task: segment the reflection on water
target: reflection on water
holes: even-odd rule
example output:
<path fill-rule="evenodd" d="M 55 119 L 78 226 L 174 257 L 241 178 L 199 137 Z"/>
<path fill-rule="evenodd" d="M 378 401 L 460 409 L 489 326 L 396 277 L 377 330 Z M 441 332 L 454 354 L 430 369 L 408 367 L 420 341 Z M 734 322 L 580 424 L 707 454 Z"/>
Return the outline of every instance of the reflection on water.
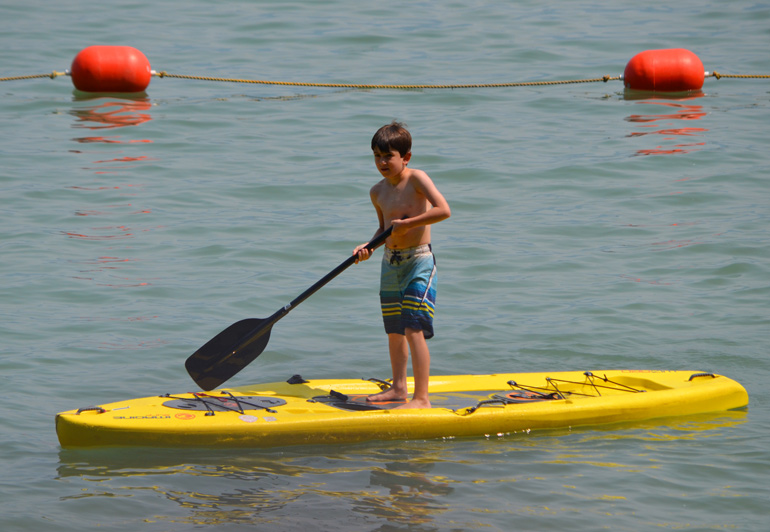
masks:
<path fill-rule="evenodd" d="M 153 119 L 147 111 L 151 110 L 152 104 L 148 98 L 144 98 L 130 99 L 110 100 L 102 103 L 73 108 L 69 113 L 77 118 L 77 122 L 71 127 L 78 128 L 84 128 L 93 130 L 102 129 L 107 129 L 139 125 Z"/>
<path fill-rule="evenodd" d="M 101 136 L 93 136 L 89 137 L 82 137 L 71 139 L 77 142 L 85 144 L 90 143 L 120 144 L 123 143 L 151 143 L 151 140 L 143 139 L 137 139 L 124 141 L 120 140 L 120 136 L 113 136 L 109 137 Z M 75 150 L 70 150 L 74 153 L 80 153 L 79 151 Z"/>
<path fill-rule="evenodd" d="M 682 127 L 677 121 L 682 120 L 686 121 L 699 120 L 707 115 L 702 106 L 691 103 L 682 103 L 688 100 L 698 98 L 704 95 L 698 91 L 681 98 L 677 101 L 663 101 L 661 96 L 647 96 L 636 104 L 659 106 L 654 109 L 663 112 L 647 114 L 632 114 L 624 119 L 639 126 L 643 130 L 631 132 L 628 137 L 646 137 L 652 135 L 658 135 L 663 137 L 664 142 L 669 141 L 675 143 L 671 145 L 659 145 L 653 148 L 640 149 L 635 152 L 637 156 L 682 154 L 697 151 L 706 142 L 682 142 L 677 137 L 699 137 L 708 132 L 707 128 L 686 126 Z M 625 98 L 634 100 L 638 98 Z"/>
<path fill-rule="evenodd" d="M 451 494 L 453 489 L 447 479 L 437 477 L 432 471 L 436 464 L 451 457 L 417 447 L 404 451 L 396 450 L 354 449 L 348 454 L 316 455 L 312 454 L 254 453 L 242 456 L 211 451 L 186 457 L 195 461 L 195 465 L 176 463 L 173 452 L 161 450 L 107 450 L 85 453 L 69 450 L 60 452 L 59 480 L 78 477 L 91 486 L 62 496 L 61 501 L 72 502 L 82 499 L 145 496 L 150 492 L 178 505 L 180 515 L 153 516 L 162 521 L 202 525 L 245 524 L 281 524 L 284 529 L 295 529 L 303 523 L 334 522 L 351 523 L 351 514 L 364 523 L 381 521 L 402 526 L 427 525 L 449 507 L 437 501 Z M 118 488 L 110 489 L 114 479 L 122 479 Z M 325 447 L 314 451 L 330 451 Z"/>
<path fill-rule="evenodd" d="M 383 467 L 371 469 L 369 485 L 384 488 L 365 494 L 354 506 L 353 510 L 362 514 L 386 519 L 390 522 L 406 525 L 429 524 L 438 516 L 448 509 L 446 505 L 437 502 L 450 495 L 454 491 L 447 479 L 433 477 L 431 473 L 435 464 L 429 461 L 422 461 L 416 459 L 387 463 Z"/>
<path fill-rule="evenodd" d="M 119 270 L 135 265 L 138 259 L 127 257 L 116 257 L 116 243 L 122 240 L 133 239 L 145 232 L 160 228 L 136 226 L 134 216 L 152 214 L 152 210 L 130 203 L 114 203 L 115 192 L 122 197 L 137 197 L 145 185 L 134 183 L 110 183 L 104 181 L 104 177 L 120 173 L 135 173 L 146 163 L 158 160 L 145 154 L 124 153 L 122 145 L 139 143 L 144 144 L 153 142 L 147 139 L 122 140 L 121 136 L 87 136 L 72 139 L 79 144 L 99 143 L 107 146 L 94 146 L 93 153 L 97 154 L 87 166 L 81 166 L 89 175 L 89 181 L 95 175 L 100 180 L 95 183 L 84 180 L 66 188 L 89 194 L 82 200 L 88 203 L 88 208 L 76 207 L 73 214 L 77 217 L 110 220 L 95 226 L 84 227 L 80 224 L 72 223 L 77 227 L 64 229 L 59 232 L 71 239 L 94 242 L 104 242 L 97 259 L 92 254 L 80 261 L 85 266 L 71 276 L 80 280 L 95 281 L 97 285 L 123 288 L 147 287 L 151 284 L 152 279 L 120 274 Z M 150 110 L 153 105 L 145 93 L 134 97 L 94 96 L 76 93 L 70 114 L 76 118 L 71 128 L 96 130 L 135 127 L 152 120 Z M 81 155 L 90 155 L 89 151 L 74 148 L 70 153 Z M 102 205 L 92 205 L 101 201 Z"/>
<path fill-rule="evenodd" d="M 208 525 L 267 525 L 283 530 L 315 529 L 333 523 L 338 530 L 379 530 L 400 529 L 425 530 L 474 528 L 467 516 L 491 511 L 503 521 L 537 515 L 562 515 L 575 511 L 571 506 L 588 499 L 619 505 L 616 511 L 625 511 L 626 496 L 606 484 L 583 492 L 575 487 L 586 483 L 586 466 L 638 476 L 640 482 L 654 482 L 665 466 L 654 459 L 657 446 L 672 446 L 685 452 L 693 445 L 745 423 L 745 410 L 653 422 L 618 425 L 597 430 L 560 430 L 480 440 L 423 441 L 256 451 L 133 449 L 61 450 L 57 479 L 62 482 L 62 503 L 77 504 L 84 499 L 99 498 L 101 504 L 120 504 L 119 499 L 140 498 L 142 507 L 165 508 L 165 515 L 141 516 L 173 526 Z M 176 503 L 172 509 L 151 504 L 157 498 Z M 565 499 L 559 507 L 550 505 L 554 497 Z M 692 469 L 684 456 L 679 467 Z"/>
<path fill-rule="evenodd" d="M 88 104 L 74 107 L 68 112 L 76 118 L 76 122 L 72 124 L 73 128 L 94 130 L 109 129 L 138 126 L 152 120 L 152 116 L 148 112 L 153 105 L 146 96 L 133 99 L 120 99 L 110 98 L 106 102 L 104 97 L 94 98 L 100 103 L 93 103 L 94 99 L 76 99 L 75 104 L 83 102 Z M 139 164 L 124 164 L 128 163 L 139 163 L 158 160 L 146 155 L 124 155 L 120 151 L 116 157 L 91 161 L 98 167 L 86 167 L 85 170 L 92 170 L 97 174 L 113 173 L 137 168 Z M 89 136 L 72 138 L 79 144 L 97 143 L 110 144 L 121 144 L 152 143 L 150 139 L 142 139 L 122 140 L 120 136 Z M 70 150 L 71 153 L 84 153 L 80 150 Z"/>

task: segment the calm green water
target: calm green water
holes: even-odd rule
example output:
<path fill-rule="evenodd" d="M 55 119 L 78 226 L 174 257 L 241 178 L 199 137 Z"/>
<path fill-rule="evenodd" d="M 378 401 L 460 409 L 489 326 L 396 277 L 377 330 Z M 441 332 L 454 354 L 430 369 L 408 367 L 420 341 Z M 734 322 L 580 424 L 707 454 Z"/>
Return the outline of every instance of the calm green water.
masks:
<path fill-rule="evenodd" d="M 0 529 L 5 530 L 422 530 L 766 530 L 770 470 L 767 348 L 770 335 L 768 84 L 765 80 L 708 79 L 700 96 L 681 99 L 625 95 L 620 82 L 529 88 L 414 91 L 309 89 L 154 78 L 145 96 L 130 99 L 76 95 L 68 78 L 1 83 L 0 259 L 0 370 L 5 399 L 0 409 Z M 373 131 L 394 118 L 407 122 L 415 138 L 413 165 L 429 172 L 452 206 L 453 216 L 433 231 L 441 278 L 435 339 L 431 341 L 434 374 L 629 368 L 714 371 L 743 382 L 752 398 L 749 411 L 608 427 L 443 441 L 417 441 L 263 451 L 61 450 L 54 431 L 55 412 L 119 399 L 195 389 L 182 365 L 187 357 L 222 328 L 244 317 L 267 317 L 337 265 L 374 230 L 376 220 L 366 192 L 378 177 L 368 147 Z M 93 44 L 132 45 L 145 52 L 156 71 L 216 77 L 347 83 L 482 83 L 592 78 L 620 74 L 631 56 L 645 49 L 687 47 L 699 55 L 708 71 L 769 74 L 770 5 L 756 2 L 534 2 L 189 2 L 7 2 L 0 8 L 2 77 L 64 70 L 80 49 Z M 349 270 L 275 326 L 267 352 L 228 384 L 279 381 L 299 372 L 307 378 L 390 377 L 379 313 L 374 262 Z"/>

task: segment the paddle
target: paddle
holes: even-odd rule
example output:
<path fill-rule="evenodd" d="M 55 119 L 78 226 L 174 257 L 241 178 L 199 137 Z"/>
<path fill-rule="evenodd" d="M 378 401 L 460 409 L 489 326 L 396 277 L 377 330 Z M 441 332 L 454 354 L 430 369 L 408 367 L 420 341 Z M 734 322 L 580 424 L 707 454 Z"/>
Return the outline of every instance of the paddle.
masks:
<path fill-rule="evenodd" d="M 185 367 L 196 384 L 206 391 L 216 388 L 239 372 L 262 353 L 268 342 L 272 326 L 297 306 L 341 273 L 355 262 L 356 257 L 352 254 L 350 257 L 292 301 L 269 317 L 264 319 L 251 318 L 238 321 L 221 332 L 200 348 L 186 360 Z M 368 250 L 373 250 L 383 243 L 392 232 L 391 226 L 367 244 Z"/>

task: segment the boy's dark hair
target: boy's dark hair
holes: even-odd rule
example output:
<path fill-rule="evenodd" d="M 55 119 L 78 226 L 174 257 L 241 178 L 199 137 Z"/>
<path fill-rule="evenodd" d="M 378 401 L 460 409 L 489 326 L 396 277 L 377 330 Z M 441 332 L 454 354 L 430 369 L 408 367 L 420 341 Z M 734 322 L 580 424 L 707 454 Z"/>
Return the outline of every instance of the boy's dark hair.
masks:
<path fill-rule="evenodd" d="M 411 151 L 412 138 L 405 125 L 394 120 L 393 122 L 380 128 L 373 137 L 371 143 L 371 150 L 377 149 L 381 152 L 389 152 L 396 149 L 402 157 Z"/>

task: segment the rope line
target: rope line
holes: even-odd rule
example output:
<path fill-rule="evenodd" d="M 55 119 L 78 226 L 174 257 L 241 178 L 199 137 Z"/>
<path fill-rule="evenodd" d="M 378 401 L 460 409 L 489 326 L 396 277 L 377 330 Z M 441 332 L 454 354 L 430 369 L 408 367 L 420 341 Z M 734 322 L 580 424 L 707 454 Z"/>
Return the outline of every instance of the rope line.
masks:
<path fill-rule="evenodd" d="M 63 72 L 53 71 L 52 73 L 46 74 L 29 75 L 21 76 L 10 77 L 0 78 L 0 81 L 8 81 L 23 80 L 41 78 L 49 78 L 53 79 L 59 76 L 67 75 L 67 72 Z"/>
<path fill-rule="evenodd" d="M 732 75 L 730 74 L 721 74 L 715 71 L 711 75 L 718 80 L 722 78 L 739 78 L 746 79 L 750 78 L 761 79 L 769 79 L 770 75 L 754 74 L 741 75 L 739 74 Z"/>
<path fill-rule="evenodd" d="M 300 82 L 254 80 L 223 78 L 172 74 L 162 71 L 153 75 L 162 78 L 168 77 L 173 78 L 206 81 L 211 81 L 285 86 L 314 87 L 360 89 L 396 89 L 400 90 L 419 89 L 455 89 L 478 88 L 496 88 L 526 86 L 538 86 L 577 83 L 602 82 L 622 79 L 621 76 L 614 77 L 606 76 L 599 78 L 580 80 L 570 80 L 527 82 L 493 83 L 479 84 L 451 84 L 439 85 L 417 84 L 361 84 L 339 83 L 322 83 Z"/>
<path fill-rule="evenodd" d="M 301 82 L 258 80 L 172 74 L 165 71 L 157 72 L 153 71 L 152 75 L 161 78 L 172 78 L 192 80 L 270 85 L 305 87 L 339 88 L 356 89 L 393 89 L 398 90 L 492 88 L 539 86 L 615 81 L 622 80 L 624 76 L 604 76 L 600 78 L 546 81 L 490 83 L 464 84 L 370 84 Z M 71 74 L 67 72 L 53 71 L 47 74 L 42 74 L 6 77 L 0 78 L 0 82 L 46 78 L 53 78 Z M 770 75 L 764 74 L 724 74 L 714 71 L 705 77 L 713 77 L 718 80 L 722 78 L 757 79 L 770 79 Z"/>

